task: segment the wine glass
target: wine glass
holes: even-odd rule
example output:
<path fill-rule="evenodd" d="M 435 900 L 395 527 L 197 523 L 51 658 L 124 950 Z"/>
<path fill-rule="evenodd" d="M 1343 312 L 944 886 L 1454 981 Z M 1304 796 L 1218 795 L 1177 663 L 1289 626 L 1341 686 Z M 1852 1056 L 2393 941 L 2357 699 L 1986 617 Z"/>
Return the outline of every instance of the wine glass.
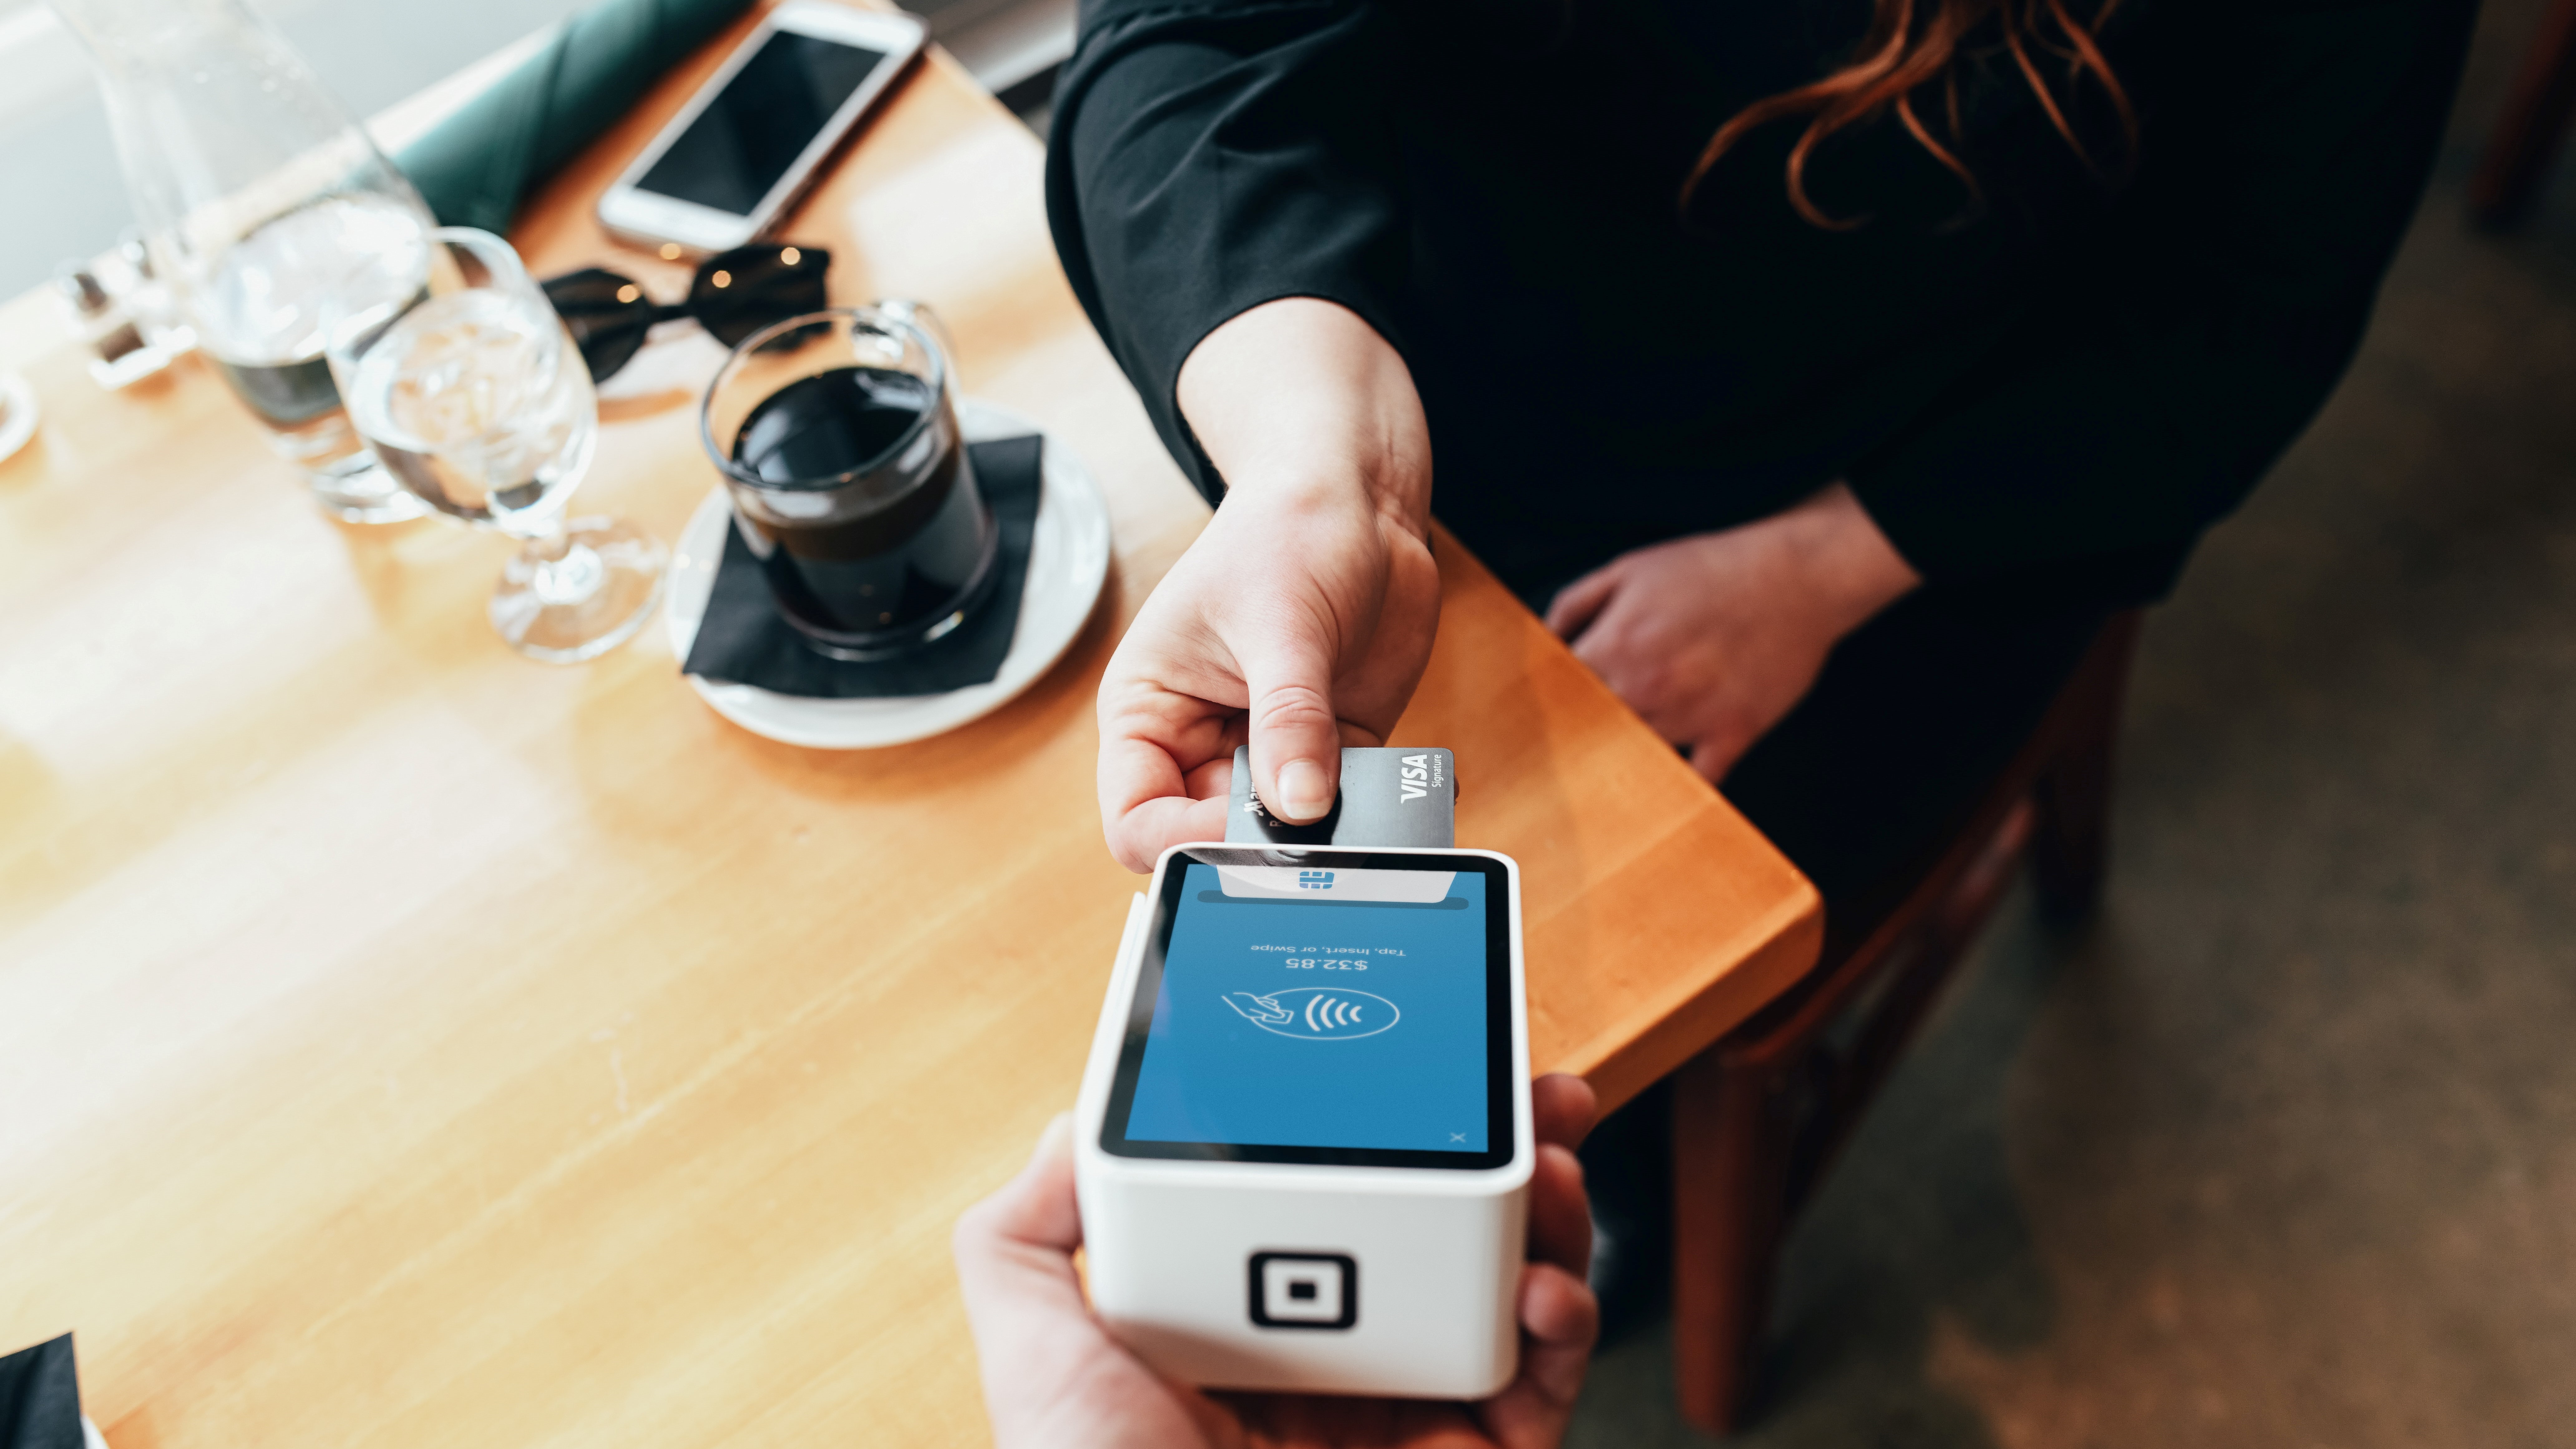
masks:
<path fill-rule="evenodd" d="M 617 519 L 562 516 L 594 457 L 598 429 L 596 401 L 587 369 L 553 309 L 505 240 L 479 229 L 443 228 L 429 232 L 428 282 L 410 297 L 389 303 L 365 287 L 338 295 L 325 307 L 326 356 L 355 426 L 390 473 L 432 509 L 528 542 L 508 564 L 489 601 L 489 618 L 506 642 L 531 659 L 565 663 L 587 660 L 625 641 L 641 626 L 660 597 L 667 551 L 657 539 Z"/>

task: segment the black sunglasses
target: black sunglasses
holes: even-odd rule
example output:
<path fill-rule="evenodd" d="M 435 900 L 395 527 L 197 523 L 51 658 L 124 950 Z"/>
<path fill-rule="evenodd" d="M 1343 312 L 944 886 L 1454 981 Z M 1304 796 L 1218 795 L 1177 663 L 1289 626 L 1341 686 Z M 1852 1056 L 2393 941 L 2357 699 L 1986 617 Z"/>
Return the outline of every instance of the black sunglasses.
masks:
<path fill-rule="evenodd" d="M 634 280 L 606 269 L 588 268 L 542 282 L 542 289 L 567 326 L 594 379 L 602 382 L 632 360 L 654 324 L 690 316 L 727 347 L 735 346 L 765 326 L 827 306 L 825 279 L 831 256 L 824 248 L 770 243 L 734 249 L 710 257 L 697 268 L 686 301 L 668 306 L 654 303 Z"/>

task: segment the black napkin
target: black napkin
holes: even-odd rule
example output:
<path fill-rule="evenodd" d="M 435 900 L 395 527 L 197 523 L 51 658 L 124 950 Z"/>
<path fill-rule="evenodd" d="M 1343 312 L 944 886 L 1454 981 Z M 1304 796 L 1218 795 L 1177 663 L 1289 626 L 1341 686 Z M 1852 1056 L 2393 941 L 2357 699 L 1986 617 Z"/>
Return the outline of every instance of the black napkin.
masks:
<path fill-rule="evenodd" d="M 1000 527 L 996 579 L 984 602 L 955 631 L 917 650 L 893 659 L 868 662 L 835 661 L 818 653 L 778 614 L 762 568 L 729 518 L 724 555 L 683 672 L 712 680 L 744 683 L 784 695 L 821 698 L 871 698 L 939 694 L 994 680 L 1015 634 L 1041 488 L 1042 437 L 1032 435 L 967 445 L 978 484 Z"/>
<path fill-rule="evenodd" d="M 84 1449 L 72 1336 L 67 1333 L 57 1338 L 0 1359 L 0 1449 Z"/>
<path fill-rule="evenodd" d="M 718 33 L 743 9 L 747 0 L 605 0 L 570 17 L 542 49 L 395 157 L 440 222 L 505 233 L 521 198 L 621 116 L 664 72 Z"/>

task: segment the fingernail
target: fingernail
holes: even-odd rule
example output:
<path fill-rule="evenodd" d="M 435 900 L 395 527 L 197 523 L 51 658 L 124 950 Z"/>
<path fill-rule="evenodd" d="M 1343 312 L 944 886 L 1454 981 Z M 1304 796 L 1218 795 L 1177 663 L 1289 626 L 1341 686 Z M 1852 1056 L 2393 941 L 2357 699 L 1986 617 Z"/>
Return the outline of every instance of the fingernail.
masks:
<path fill-rule="evenodd" d="M 1320 766 L 1309 760 L 1295 760 L 1284 765 L 1279 772 L 1278 785 L 1281 797 L 1280 806 L 1284 814 L 1301 819 L 1317 818 L 1328 812 L 1332 802 L 1330 789 Z"/>

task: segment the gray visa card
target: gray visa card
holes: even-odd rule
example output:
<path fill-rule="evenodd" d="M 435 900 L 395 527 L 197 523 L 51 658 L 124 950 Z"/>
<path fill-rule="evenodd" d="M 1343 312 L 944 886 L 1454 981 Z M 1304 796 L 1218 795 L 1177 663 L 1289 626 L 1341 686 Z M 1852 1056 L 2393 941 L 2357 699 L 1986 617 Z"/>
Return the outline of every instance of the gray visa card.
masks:
<path fill-rule="evenodd" d="M 1445 748 L 1343 748 L 1340 788 L 1332 813 L 1308 826 L 1284 823 L 1272 816 L 1253 790 L 1248 747 L 1239 747 L 1236 753 L 1226 842 L 1347 847 L 1454 847 L 1456 786 L 1453 755 Z"/>

